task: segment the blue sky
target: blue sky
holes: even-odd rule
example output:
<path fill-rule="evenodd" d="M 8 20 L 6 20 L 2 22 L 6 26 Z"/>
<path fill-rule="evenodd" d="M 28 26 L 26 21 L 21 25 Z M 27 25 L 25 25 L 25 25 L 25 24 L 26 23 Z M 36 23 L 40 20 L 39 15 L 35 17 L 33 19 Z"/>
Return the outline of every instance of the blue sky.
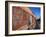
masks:
<path fill-rule="evenodd" d="M 40 17 L 40 7 L 29 7 L 32 11 L 37 17 Z"/>

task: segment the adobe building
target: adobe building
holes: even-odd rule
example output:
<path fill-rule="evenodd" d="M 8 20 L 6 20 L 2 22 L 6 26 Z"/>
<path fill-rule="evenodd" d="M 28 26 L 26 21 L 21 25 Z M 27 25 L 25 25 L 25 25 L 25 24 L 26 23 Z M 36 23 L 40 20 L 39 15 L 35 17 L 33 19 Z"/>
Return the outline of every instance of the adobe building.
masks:
<path fill-rule="evenodd" d="M 34 29 L 36 25 L 36 21 L 35 16 L 29 8 L 23 7 L 17 7 L 13 6 L 12 9 L 12 30 L 27 30 Z"/>

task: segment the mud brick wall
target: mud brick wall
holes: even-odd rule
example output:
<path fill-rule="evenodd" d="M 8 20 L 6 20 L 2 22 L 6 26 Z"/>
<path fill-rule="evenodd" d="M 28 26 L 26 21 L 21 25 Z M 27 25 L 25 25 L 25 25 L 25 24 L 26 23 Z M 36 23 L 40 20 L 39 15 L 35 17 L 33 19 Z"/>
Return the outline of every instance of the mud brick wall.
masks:
<path fill-rule="evenodd" d="M 31 15 L 26 12 L 28 11 L 25 11 L 19 7 L 17 7 L 13 6 L 12 9 L 12 30 L 22 30 L 26 29 L 24 30 L 30 29 L 34 29 L 36 25 L 36 21 L 35 17 Z M 29 17 L 31 16 L 32 18 Z M 30 22 L 30 23 L 29 24 L 29 22 Z"/>
<path fill-rule="evenodd" d="M 19 7 L 12 7 L 12 30 L 16 30 L 25 25 L 29 26 L 28 25 L 28 23 L 29 19 L 28 21 L 29 17 L 28 14 Z"/>

